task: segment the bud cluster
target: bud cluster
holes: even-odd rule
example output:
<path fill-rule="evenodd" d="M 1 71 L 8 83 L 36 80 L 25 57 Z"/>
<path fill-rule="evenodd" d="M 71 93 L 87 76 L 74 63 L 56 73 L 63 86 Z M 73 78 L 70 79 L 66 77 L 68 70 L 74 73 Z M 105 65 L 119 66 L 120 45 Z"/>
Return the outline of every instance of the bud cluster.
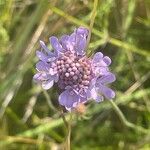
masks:
<path fill-rule="evenodd" d="M 66 53 L 56 61 L 56 65 L 55 68 L 57 68 L 57 71 L 59 75 L 59 82 L 61 83 L 61 87 L 64 89 L 66 88 L 64 87 L 70 86 L 76 89 L 77 91 L 81 89 L 82 88 L 88 88 L 90 82 L 91 76 L 91 62 L 89 58 L 85 57 L 85 56 L 80 58 L 73 54 L 69 52 L 70 53 Z"/>

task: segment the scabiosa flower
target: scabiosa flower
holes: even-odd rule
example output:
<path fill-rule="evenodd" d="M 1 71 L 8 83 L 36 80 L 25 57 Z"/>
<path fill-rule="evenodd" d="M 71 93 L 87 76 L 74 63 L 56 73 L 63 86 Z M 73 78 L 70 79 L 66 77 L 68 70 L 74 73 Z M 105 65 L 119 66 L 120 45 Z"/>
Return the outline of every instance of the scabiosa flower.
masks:
<path fill-rule="evenodd" d="M 107 99 L 111 99 L 115 97 L 115 92 L 106 85 L 115 81 L 115 75 L 109 71 L 108 67 L 111 63 L 111 59 L 109 57 L 105 56 L 100 52 L 98 52 L 92 57 L 86 56 L 85 50 L 87 42 L 88 32 L 87 28 L 80 27 L 74 31 L 71 35 L 65 35 L 58 39 L 53 36 L 49 38 L 53 50 L 51 51 L 48 49 L 44 42 L 40 41 L 40 44 L 43 50 L 44 51 L 37 51 L 36 54 L 40 61 L 36 65 L 37 73 L 33 77 L 36 82 L 42 85 L 43 89 L 50 89 L 56 82 L 58 86 L 62 91 L 58 99 L 60 104 L 64 106 L 68 111 L 75 108 L 81 103 L 86 103 L 89 99 L 93 99 L 98 102 L 103 101 L 103 97 L 104 95 Z"/>

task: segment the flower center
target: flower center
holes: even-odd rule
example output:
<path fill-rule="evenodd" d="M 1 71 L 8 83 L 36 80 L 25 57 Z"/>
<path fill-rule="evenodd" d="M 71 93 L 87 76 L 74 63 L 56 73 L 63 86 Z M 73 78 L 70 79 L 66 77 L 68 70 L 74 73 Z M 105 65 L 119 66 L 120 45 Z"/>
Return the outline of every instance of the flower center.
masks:
<path fill-rule="evenodd" d="M 65 53 L 62 57 L 58 59 L 56 63 L 57 67 L 57 71 L 59 75 L 59 86 L 63 89 L 65 89 L 65 87 L 70 86 L 74 88 L 78 91 L 82 88 L 88 88 L 90 82 L 91 76 L 91 63 L 90 58 L 89 60 L 86 56 L 79 58 L 81 57 L 76 56 L 73 54 L 69 52 L 70 53 Z"/>

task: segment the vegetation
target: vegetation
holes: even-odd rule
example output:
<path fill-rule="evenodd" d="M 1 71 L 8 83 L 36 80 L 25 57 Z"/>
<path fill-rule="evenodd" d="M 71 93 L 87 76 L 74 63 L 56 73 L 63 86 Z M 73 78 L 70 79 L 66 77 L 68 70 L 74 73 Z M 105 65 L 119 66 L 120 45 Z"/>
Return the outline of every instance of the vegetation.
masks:
<path fill-rule="evenodd" d="M 0 87 L 0 150 L 35 150 L 62 149 L 67 134 L 67 130 L 61 115 L 57 100 L 59 91 L 56 87 L 46 91 L 42 90 L 38 85 L 33 82 L 32 78 L 35 73 L 35 64 L 37 61 L 35 54 L 36 49 L 40 49 L 39 40 L 42 40 L 48 44 L 48 40 L 50 36 L 54 35 L 59 37 L 63 34 L 70 34 L 76 27 L 83 26 L 88 27 L 93 23 L 91 38 L 88 50 L 89 55 L 97 51 L 101 51 L 112 59 L 111 71 L 116 74 L 117 80 L 111 86 L 116 92 L 116 97 L 113 102 L 106 100 L 101 103 L 89 102 L 86 106 L 86 112 L 83 114 L 74 113 L 72 121 L 71 149 L 76 150 L 131 150 L 146 150 L 150 149 L 150 86 L 149 82 L 150 76 L 150 0 L 99 0 L 96 12 L 96 18 L 92 20 L 94 1 L 90 0 L 21 0 L 0 0 L 0 78 L 1 82 Z M 68 121 L 69 116 L 67 112 L 63 113 Z"/>

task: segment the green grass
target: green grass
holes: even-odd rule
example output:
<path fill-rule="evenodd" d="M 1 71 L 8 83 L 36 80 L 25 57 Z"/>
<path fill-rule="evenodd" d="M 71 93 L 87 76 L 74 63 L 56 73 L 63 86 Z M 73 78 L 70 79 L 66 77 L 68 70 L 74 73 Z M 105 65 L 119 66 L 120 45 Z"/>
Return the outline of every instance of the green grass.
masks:
<path fill-rule="evenodd" d="M 46 92 L 41 89 L 37 84 L 33 83 L 32 78 L 35 72 L 35 63 L 38 61 L 35 55 L 35 51 L 40 48 L 39 40 L 43 40 L 48 44 L 48 40 L 50 36 L 54 35 L 59 37 L 63 34 L 70 34 L 75 27 L 84 26 L 91 29 L 91 37 L 87 54 L 91 55 L 98 51 L 101 51 L 112 59 L 111 71 L 116 74 L 117 80 L 111 86 L 116 92 L 116 97 L 113 104 L 106 100 L 99 104 L 92 102 L 87 104 L 86 114 L 82 116 L 73 115 L 71 142 L 71 148 L 74 150 L 105 150 L 135 150 L 133 149 L 148 150 L 150 147 L 150 79 L 150 4 L 149 0 L 99 0 L 97 7 L 94 7 L 93 1 L 81 0 L 55 0 L 51 1 L 43 0 L 8 0 L 0 0 L 0 150 L 36 150 L 48 150 L 58 147 L 62 148 L 67 132 L 59 111 L 57 99 L 58 97 L 58 91 L 55 87 Z M 66 113 L 66 119 L 69 120 L 69 115 Z"/>

